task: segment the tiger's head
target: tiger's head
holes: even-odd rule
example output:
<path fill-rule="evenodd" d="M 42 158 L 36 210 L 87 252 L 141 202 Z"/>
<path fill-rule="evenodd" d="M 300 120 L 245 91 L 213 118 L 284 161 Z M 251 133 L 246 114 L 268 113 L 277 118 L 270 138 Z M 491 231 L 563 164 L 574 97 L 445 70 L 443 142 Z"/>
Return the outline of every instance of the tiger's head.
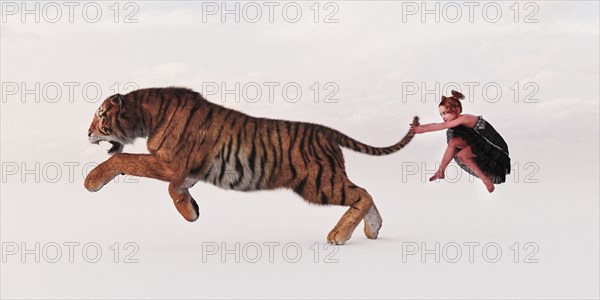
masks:
<path fill-rule="evenodd" d="M 128 112 L 124 104 L 123 95 L 117 94 L 106 99 L 100 106 L 96 112 L 88 131 L 89 142 L 93 144 L 98 144 L 102 141 L 108 142 L 113 146 L 107 151 L 109 155 L 113 155 L 122 152 L 125 144 L 131 144 L 136 137 L 139 137 L 139 125 L 135 123 L 136 118 L 132 113 Z"/>

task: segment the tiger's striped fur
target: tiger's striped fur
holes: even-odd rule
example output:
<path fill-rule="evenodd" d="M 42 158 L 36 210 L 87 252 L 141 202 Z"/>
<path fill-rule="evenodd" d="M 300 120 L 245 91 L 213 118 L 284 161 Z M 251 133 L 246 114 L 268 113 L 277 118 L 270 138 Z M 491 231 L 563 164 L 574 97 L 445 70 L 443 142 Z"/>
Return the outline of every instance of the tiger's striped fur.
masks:
<path fill-rule="evenodd" d="M 414 126 L 418 126 L 418 117 L 414 118 L 411 128 L 402 140 L 392 146 L 380 148 L 361 143 L 336 130 L 317 124 L 254 117 L 207 101 L 199 93 L 183 88 L 152 88 L 134 91 L 126 95 L 114 95 L 105 100 L 94 117 L 88 133 L 90 142 L 107 141 L 114 145 L 108 153 L 115 154 L 91 171 L 85 181 L 85 188 L 95 192 L 119 174 L 148 177 L 169 182 L 169 192 L 178 210 L 187 221 L 195 221 L 199 215 L 198 206 L 187 190 L 197 182 L 204 181 L 222 188 L 242 191 L 265 190 L 288 187 L 310 203 L 349 206 L 348 210 L 328 236 L 328 242 L 342 245 L 350 236 L 360 221 L 365 219 L 365 234 L 372 239 L 377 237 L 382 220 L 370 196 L 366 190 L 354 184 L 347 178 L 344 166 L 344 158 L 340 146 L 371 155 L 388 155 L 401 149 L 414 137 Z M 147 146 L 150 154 L 131 154 L 121 153 L 124 144 L 130 143 L 138 137 L 147 138 Z"/>

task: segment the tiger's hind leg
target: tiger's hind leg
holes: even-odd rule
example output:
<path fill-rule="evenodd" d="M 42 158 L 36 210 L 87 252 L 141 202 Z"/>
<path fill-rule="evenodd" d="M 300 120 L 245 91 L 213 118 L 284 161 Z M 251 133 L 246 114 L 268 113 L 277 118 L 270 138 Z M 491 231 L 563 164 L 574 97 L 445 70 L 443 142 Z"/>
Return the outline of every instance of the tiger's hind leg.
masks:
<path fill-rule="evenodd" d="M 326 184 L 320 184 L 322 181 L 317 179 L 316 182 L 308 181 L 309 177 L 316 178 L 309 175 L 298 184 L 293 190 L 309 202 L 316 204 L 349 206 L 349 208 L 336 225 L 328 234 L 327 241 L 332 244 L 341 245 L 351 238 L 352 234 L 360 222 L 365 219 L 365 234 L 372 239 L 376 238 L 381 224 L 381 218 L 373 202 L 372 198 L 365 189 L 357 186 L 348 180 L 345 175 L 337 175 L 333 180 L 323 180 Z M 325 178 L 329 178 L 328 172 L 324 172 Z M 328 183 L 333 182 L 333 186 Z"/>
<path fill-rule="evenodd" d="M 379 231 L 382 226 L 382 219 L 374 203 L 373 203 L 369 210 L 363 219 L 364 221 L 364 232 L 367 238 L 372 239 L 377 239 Z"/>
<path fill-rule="evenodd" d="M 303 168 L 294 168 L 299 171 L 290 185 L 286 186 L 292 189 L 310 203 L 325 205 L 334 205 L 349 206 L 349 208 L 336 225 L 329 233 L 327 239 L 330 244 L 342 245 L 349 239 L 360 222 L 365 219 L 365 234 L 372 239 L 376 239 L 382 222 L 377 209 L 374 205 L 372 198 L 366 190 L 357 186 L 348 179 L 345 171 L 342 151 L 339 145 L 333 144 L 326 138 L 317 133 L 306 151 L 297 157 L 303 157 L 302 161 L 298 160 L 297 165 L 305 164 Z M 306 154 L 309 159 L 304 159 Z"/>
<path fill-rule="evenodd" d="M 355 185 L 348 180 L 345 185 L 345 189 L 340 192 L 344 193 L 348 203 L 344 203 L 349 206 L 349 208 L 328 235 L 327 239 L 329 243 L 337 245 L 342 245 L 350 238 L 355 229 L 362 220 L 365 219 L 365 233 L 372 237 L 376 237 L 381 223 L 378 220 L 378 215 L 376 208 L 371 210 L 374 206 L 372 198 L 368 192 L 364 189 Z"/>

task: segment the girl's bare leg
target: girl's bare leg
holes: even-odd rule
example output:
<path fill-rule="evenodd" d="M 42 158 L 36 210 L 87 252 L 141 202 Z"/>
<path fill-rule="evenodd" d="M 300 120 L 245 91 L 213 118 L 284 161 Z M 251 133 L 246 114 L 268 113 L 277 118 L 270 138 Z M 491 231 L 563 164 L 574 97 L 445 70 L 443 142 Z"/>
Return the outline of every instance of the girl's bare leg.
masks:
<path fill-rule="evenodd" d="M 458 154 L 458 158 L 474 172 L 483 182 L 487 189 L 490 193 L 494 191 L 495 187 L 491 180 L 481 169 L 475 162 L 472 158 L 477 156 L 472 152 L 470 145 L 461 150 Z"/>
<path fill-rule="evenodd" d="M 443 179 L 445 176 L 445 170 L 450 162 L 453 158 L 456 152 L 457 148 L 463 148 L 467 147 L 466 142 L 461 138 L 455 137 L 450 139 L 450 140 L 443 156 L 440 166 L 436 172 L 428 181 L 432 181 L 438 179 Z"/>

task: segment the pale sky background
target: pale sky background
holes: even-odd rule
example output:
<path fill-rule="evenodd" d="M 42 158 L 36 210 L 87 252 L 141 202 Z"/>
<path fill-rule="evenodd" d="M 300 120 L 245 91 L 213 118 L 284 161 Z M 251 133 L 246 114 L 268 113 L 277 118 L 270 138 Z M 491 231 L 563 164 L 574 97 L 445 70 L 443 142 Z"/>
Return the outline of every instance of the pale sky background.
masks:
<path fill-rule="evenodd" d="M 297 24 L 284 21 L 280 5 L 275 8 L 274 23 L 268 21 L 265 2 L 257 2 L 264 14 L 257 23 L 235 22 L 230 15 L 224 24 L 216 14 L 202 21 L 202 2 L 132 2 L 135 6 L 120 5 L 119 23 L 114 22 L 113 2 L 99 2 L 103 13 L 99 23 L 85 22 L 80 5 L 74 9 L 74 22 L 70 23 L 65 5 L 59 22 L 35 21 L 34 16 L 4 15 L 0 24 L 1 138 L 2 181 L 0 218 L 2 243 L 50 244 L 99 242 L 105 254 L 100 263 L 70 262 L 65 257 L 57 263 L 20 261 L 20 255 L 10 256 L 1 264 L 0 295 L 4 298 L 302 298 L 311 297 L 340 298 L 599 298 L 599 120 L 600 42 L 599 3 L 594 1 L 539 1 L 528 7 L 520 3 L 519 23 L 514 20 L 513 2 L 498 2 L 503 11 L 498 23 L 487 22 L 482 15 L 483 2 L 474 8 L 473 22 L 468 22 L 468 9 L 461 1 L 462 17 L 455 24 L 442 17 L 438 24 L 431 15 L 422 23 L 419 12 L 402 21 L 403 3 L 390 1 L 343 1 L 327 8 L 320 2 L 320 21 L 337 6 L 336 23 L 313 22 L 313 1 L 299 3 L 303 15 Z M 429 176 L 446 148 L 444 131 L 417 136 L 405 149 L 389 157 L 371 157 L 344 150 L 348 176 L 371 193 L 385 221 L 378 241 L 365 240 L 360 224 L 350 241 L 336 252 L 337 263 L 313 263 L 310 248 L 316 241 L 323 247 L 327 233 L 344 213 L 344 208 L 310 206 L 288 191 L 245 193 L 225 191 L 200 182 L 190 191 L 200 205 L 200 220 L 188 225 L 176 212 L 166 190 L 168 184 L 152 180 L 111 183 L 94 195 L 83 189 L 83 165 L 105 160 L 108 144 L 90 145 L 85 134 L 99 102 L 91 103 L 81 96 L 83 85 L 96 82 L 102 89 L 101 100 L 110 95 L 115 82 L 121 87 L 130 81 L 143 87 L 183 86 L 202 91 L 203 83 L 224 83 L 229 88 L 255 81 L 262 85 L 263 98 L 256 103 L 228 99 L 223 105 L 256 116 L 313 122 L 333 127 L 363 142 L 378 146 L 392 145 L 405 134 L 412 116 L 419 115 L 423 123 L 440 122 L 436 100 L 450 90 L 434 90 L 455 81 L 467 97 L 463 111 L 485 117 L 506 139 L 516 169 L 489 195 L 479 180 L 471 182 L 451 164 L 449 178 L 462 174 L 460 180 L 429 183 L 420 178 Z M 438 243 L 497 242 L 505 251 L 500 263 L 472 262 L 402 262 L 403 243 Z M 223 242 L 228 245 L 272 242 L 300 244 L 305 254 L 299 263 L 202 262 L 202 244 Z M 139 244 L 138 264 L 113 263 L 109 248 L 114 242 Z M 537 264 L 514 263 L 509 247 L 516 242 L 538 244 Z M 41 87 L 56 82 L 63 94 L 55 104 L 30 94 L 22 104 L 23 88 L 33 89 L 38 81 Z M 337 103 L 313 102 L 312 83 L 320 82 L 322 99 L 329 91 L 322 88 L 328 82 L 335 82 Z M 302 99 L 288 104 L 281 96 L 281 86 L 294 81 L 302 87 Z M 501 89 L 502 97 L 494 104 L 482 95 L 482 86 L 495 82 Z M 435 91 L 421 102 L 422 90 L 408 97 L 401 87 L 414 83 Z M 267 100 L 265 82 L 279 82 L 273 104 Z M 22 167 L 33 169 L 39 161 L 39 183 L 31 173 L 21 181 Z M 145 152 L 145 141 L 139 140 L 125 152 Z M 77 83 L 72 104 L 67 94 L 70 82 Z M 135 8 L 136 23 L 121 22 Z M 536 103 L 522 103 L 525 96 L 533 91 Z M 67 163 L 75 163 L 73 180 L 69 180 Z M 406 166 L 419 166 L 415 176 L 407 172 Z M 520 87 L 519 101 L 515 102 L 512 89 Z M 56 180 L 54 165 L 61 165 L 61 177 Z M 221 93 L 206 97 L 220 104 Z M 529 13 L 538 23 L 523 23 Z M 3 13 L 11 2 L 2 2 Z M 16 173 L 5 168 L 18 165 Z M 8 88 L 19 86 L 14 95 Z"/>

